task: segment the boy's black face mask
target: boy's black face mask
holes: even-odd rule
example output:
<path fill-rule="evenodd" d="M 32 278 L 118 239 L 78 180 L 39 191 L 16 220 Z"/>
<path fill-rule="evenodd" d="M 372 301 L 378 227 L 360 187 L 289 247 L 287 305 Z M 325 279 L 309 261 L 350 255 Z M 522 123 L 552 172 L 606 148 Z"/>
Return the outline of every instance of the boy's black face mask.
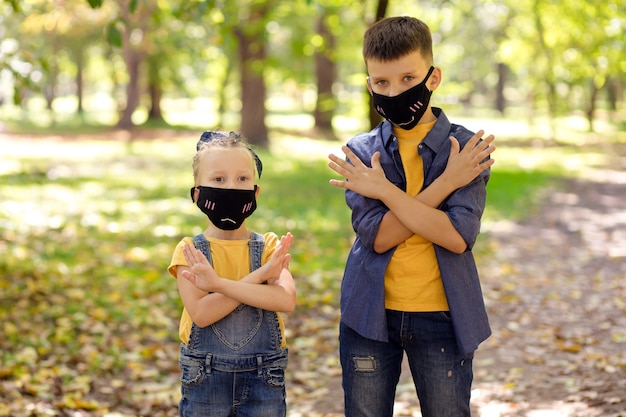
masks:
<path fill-rule="evenodd" d="M 426 87 L 426 83 L 435 67 L 431 66 L 426 76 L 422 82 L 396 96 L 390 97 L 372 92 L 374 107 L 378 114 L 402 129 L 409 130 L 416 126 L 426 111 L 432 92 Z"/>
<path fill-rule="evenodd" d="M 193 202 L 195 188 L 199 189 L 198 199 L 196 204 L 215 226 L 222 230 L 236 230 L 243 224 L 244 220 L 254 212 L 257 206 L 256 201 L 256 195 L 257 185 L 255 185 L 253 190 L 231 189 L 226 189 L 200 186 L 192 187 L 190 191 Z"/>

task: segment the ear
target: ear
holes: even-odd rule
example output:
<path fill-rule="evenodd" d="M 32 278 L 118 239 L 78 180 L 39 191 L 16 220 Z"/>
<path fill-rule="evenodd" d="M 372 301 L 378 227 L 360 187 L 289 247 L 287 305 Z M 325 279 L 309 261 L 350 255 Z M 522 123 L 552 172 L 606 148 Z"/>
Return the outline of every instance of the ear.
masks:
<path fill-rule="evenodd" d="M 427 82 L 427 86 L 430 91 L 433 91 L 437 89 L 440 84 L 442 80 L 442 75 L 440 67 L 435 67 L 429 78 Z"/>
<path fill-rule="evenodd" d="M 196 186 L 195 188 L 194 186 L 192 194 L 192 199 L 194 204 L 198 201 L 199 195 L 199 190 Z"/>
<path fill-rule="evenodd" d="M 369 91 L 371 97 L 373 94 L 373 90 L 371 84 L 371 82 L 369 76 L 366 79 L 366 83 L 368 91 Z"/>
<path fill-rule="evenodd" d="M 261 187 L 258 185 L 256 185 L 255 195 L 255 199 L 257 199 L 259 195 Z"/>

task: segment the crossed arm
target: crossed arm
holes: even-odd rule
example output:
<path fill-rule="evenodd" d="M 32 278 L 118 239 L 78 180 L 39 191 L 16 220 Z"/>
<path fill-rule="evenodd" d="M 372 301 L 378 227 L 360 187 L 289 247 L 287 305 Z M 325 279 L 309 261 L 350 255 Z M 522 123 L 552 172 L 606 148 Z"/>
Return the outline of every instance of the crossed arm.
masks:
<path fill-rule="evenodd" d="M 291 232 L 282 237 L 278 246 L 267 263 L 238 281 L 232 280 L 218 276 L 202 252 L 187 243 L 183 252 L 189 266 L 177 266 L 177 279 L 179 291 L 184 305 L 192 319 L 198 326 L 203 327 L 213 324 L 231 312 L 241 303 L 272 311 L 287 312 L 294 311 L 296 300 L 296 291 L 293 278 L 288 268 L 291 257 L 288 251 L 293 241 Z M 267 281 L 267 285 L 262 284 Z"/>
<path fill-rule="evenodd" d="M 451 153 L 445 170 L 432 184 L 415 196 L 409 195 L 388 181 L 380 164 L 380 155 L 377 151 L 371 158 L 371 168 L 367 166 L 346 146 L 341 147 L 349 161 L 330 154 L 328 166 L 347 180 L 330 179 L 330 184 L 340 188 L 348 189 L 364 196 L 382 201 L 389 209 L 382 219 L 374 244 L 374 251 L 382 253 L 396 246 L 414 234 L 418 234 L 426 239 L 455 253 L 462 253 L 467 247 L 466 242 L 454 227 L 446 213 L 435 208 L 455 190 L 468 184 L 482 172 L 492 166 L 495 160 L 486 158 L 496 149 L 492 144 L 495 138 L 492 134 L 478 144 L 484 131 L 480 130 L 474 135 L 462 150 L 457 140 L 451 136 Z"/>

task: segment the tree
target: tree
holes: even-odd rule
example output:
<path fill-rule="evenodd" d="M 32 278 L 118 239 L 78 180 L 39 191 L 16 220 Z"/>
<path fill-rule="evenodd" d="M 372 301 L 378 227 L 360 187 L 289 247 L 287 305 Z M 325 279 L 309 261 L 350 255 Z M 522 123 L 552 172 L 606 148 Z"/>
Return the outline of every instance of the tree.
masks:
<path fill-rule="evenodd" d="M 266 43 L 265 22 L 270 6 L 270 2 L 253 2 L 249 6 L 244 20 L 235 26 L 235 31 L 238 41 L 239 60 L 241 79 L 241 133 L 247 138 L 249 142 L 260 147 L 266 147 L 269 142 L 268 132 L 265 122 L 266 110 L 265 106 L 266 90 L 264 76 L 264 69 L 266 57 Z"/>
<path fill-rule="evenodd" d="M 365 90 L 370 104 L 369 107 L 369 115 L 370 127 L 373 128 L 379 124 L 383 118 L 379 115 L 376 111 L 373 105 L 373 99 L 368 90 Z M 377 5 L 375 17 L 373 23 L 374 23 L 384 18 L 387 12 L 388 4 L 389 4 L 388 0 L 378 0 Z"/>
<path fill-rule="evenodd" d="M 322 41 L 322 45 L 316 49 L 315 56 L 315 71 L 317 83 L 317 97 L 314 112 L 315 130 L 328 138 L 335 138 L 332 123 L 333 118 L 337 104 L 333 89 L 337 76 L 336 63 L 334 55 L 336 52 L 336 40 L 327 22 L 330 13 L 327 8 L 321 8 L 321 12 L 317 19 L 317 33 Z"/>

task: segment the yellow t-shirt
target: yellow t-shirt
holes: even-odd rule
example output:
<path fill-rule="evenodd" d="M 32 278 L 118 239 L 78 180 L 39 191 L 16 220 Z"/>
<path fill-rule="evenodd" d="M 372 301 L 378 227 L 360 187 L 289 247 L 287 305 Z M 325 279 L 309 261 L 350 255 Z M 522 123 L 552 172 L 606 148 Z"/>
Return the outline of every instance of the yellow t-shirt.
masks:
<path fill-rule="evenodd" d="M 248 240 L 224 240 L 212 238 L 207 238 L 210 244 L 210 250 L 215 270 L 218 276 L 236 280 L 241 279 L 250 273 L 250 258 Z M 186 243 L 193 245 L 193 237 L 185 237 L 179 242 L 174 251 L 168 271 L 174 278 L 177 278 L 177 266 L 188 266 L 183 254 L 183 249 Z M 279 242 L 278 236 L 272 232 L 264 233 L 264 248 L 261 261 L 261 264 L 265 264 L 272 255 Z M 179 326 L 179 335 L 182 342 L 187 345 L 192 325 L 192 320 L 186 309 L 183 310 Z M 284 328 L 284 323 L 279 313 L 277 313 L 282 335 L 282 347 L 286 347 L 286 342 Z"/>
<path fill-rule="evenodd" d="M 445 311 L 449 310 L 433 243 L 415 234 L 405 241 L 398 245 L 388 265 L 385 276 L 385 307 L 394 310 L 412 312 L 439 311 Z M 419 144 L 433 127 L 436 121 L 430 123 L 420 124 L 411 130 L 393 129 L 399 141 L 399 150 L 403 164 L 407 181 L 407 193 L 412 196 L 416 196 L 422 189 L 424 181 L 423 160 L 416 150 Z"/>

